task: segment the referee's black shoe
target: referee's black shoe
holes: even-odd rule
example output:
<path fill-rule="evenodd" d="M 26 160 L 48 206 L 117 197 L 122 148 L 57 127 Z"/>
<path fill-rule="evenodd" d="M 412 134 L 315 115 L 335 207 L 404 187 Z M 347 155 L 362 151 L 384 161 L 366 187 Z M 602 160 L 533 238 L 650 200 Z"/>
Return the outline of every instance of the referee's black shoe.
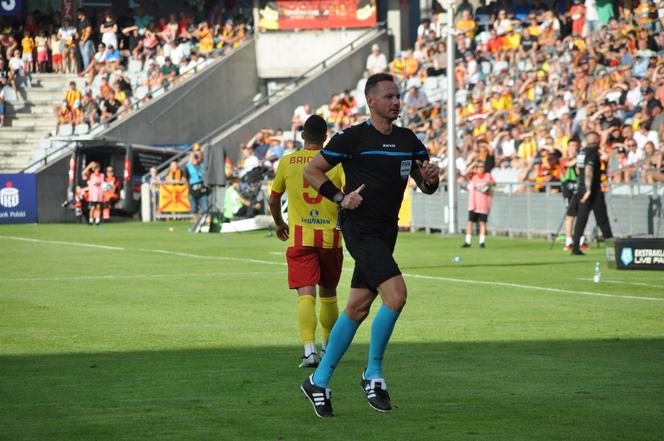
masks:
<path fill-rule="evenodd" d="M 571 255 L 577 255 L 582 256 L 586 254 L 579 249 L 574 249 L 571 251 Z"/>
<path fill-rule="evenodd" d="M 313 383 L 313 373 L 304 382 L 301 386 L 301 390 L 311 403 L 317 416 L 322 418 L 335 416 L 332 408 L 331 399 L 331 393 L 330 389 L 318 386 Z"/>
<path fill-rule="evenodd" d="M 380 412 L 390 412 L 392 409 L 386 383 L 383 378 L 366 380 L 363 373 L 360 384 L 367 397 L 369 405 L 374 409 Z"/>

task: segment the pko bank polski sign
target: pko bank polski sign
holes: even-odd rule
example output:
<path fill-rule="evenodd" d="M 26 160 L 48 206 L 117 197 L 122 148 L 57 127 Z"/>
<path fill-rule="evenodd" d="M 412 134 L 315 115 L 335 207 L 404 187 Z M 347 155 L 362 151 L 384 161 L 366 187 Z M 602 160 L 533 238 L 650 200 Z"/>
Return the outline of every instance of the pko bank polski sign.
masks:
<path fill-rule="evenodd" d="M 37 204 L 36 175 L 32 174 L 0 174 L 0 224 L 37 223 Z"/>

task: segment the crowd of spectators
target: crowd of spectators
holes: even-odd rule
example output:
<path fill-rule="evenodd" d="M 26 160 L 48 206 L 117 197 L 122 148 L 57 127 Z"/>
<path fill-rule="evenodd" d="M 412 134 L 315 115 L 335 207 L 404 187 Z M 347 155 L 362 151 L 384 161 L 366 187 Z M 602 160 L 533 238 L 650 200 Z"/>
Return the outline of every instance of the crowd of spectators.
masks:
<path fill-rule="evenodd" d="M 85 80 L 78 100 L 66 99 L 55 108 L 59 126 L 93 125 L 107 120 L 115 115 L 123 116 L 133 109 L 133 104 L 147 101 L 154 95 L 202 69 L 214 58 L 222 56 L 231 49 L 237 47 L 252 30 L 251 18 L 243 17 L 238 8 L 226 11 L 218 2 L 205 11 L 193 7 L 178 14 L 152 15 L 140 6 L 119 16 L 110 10 L 90 14 L 86 9 L 78 9 L 75 19 L 63 18 L 59 12 L 47 12 L 33 11 L 20 21 L 3 18 L 0 29 L 0 89 L 9 84 L 16 92 L 17 84 L 22 77 L 28 85 L 31 72 L 47 72 L 77 74 Z M 66 94 L 71 95 L 68 87 Z"/>
<path fill-rule="evenodd" d="M 334 94 L 328 102 L 317 107 L 307 103 L 294 110 L 290 131 L 258 134 L 244 147 L 238 170 L 245 173 L 244 162 L 264 163 L 267 171 L 277 163 L 279 157 L 267 157 L 265 152 L 287 152 L 303 121 L 313 112 L 328 120 L 332 132 L 357 123 L 368 117 L 363 91 L 365 80 L 372 73 L 387 71 L 397 78 L 402 90 L 402 123 L 415 131 L 440 166 L 443 179 L 447 160 L 446 75 L 454 75 L 455 85 L 457 136 L 456 166 L 462 185 L 468 164 L 478 158 L 484 160 L 498 183 L 521 183 L 504 187 L 508 191 L 547 191 L 547 183 L 564 180 L 568 169 L 573 166 L 586 134 L 592 130 L 600 133 L 605 182 L 651 183 L 664 181 L 664 1 L 623 1 L 576 0 L 560 3 L 560 10 L 550 10 L 541 2 L 484 2 L 476 9 L 465 0 L 456 10 L 454 69 L 448 70 L 445 37 L 446 13 L 440 9 L 419 25 L 415 47 L 398 53 L 390 61 L 376 44 L 367 60 L 365 76 L 358 81 L 356 89 Z M 560 186 L 549 185 L 551 191 L 559 191 Z"/>

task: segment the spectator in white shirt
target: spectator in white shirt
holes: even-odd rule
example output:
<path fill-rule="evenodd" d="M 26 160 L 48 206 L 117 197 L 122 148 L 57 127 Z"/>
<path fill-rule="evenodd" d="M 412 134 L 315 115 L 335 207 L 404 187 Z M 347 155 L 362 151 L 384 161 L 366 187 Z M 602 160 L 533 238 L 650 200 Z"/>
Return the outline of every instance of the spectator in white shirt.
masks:
<path fill-rule="evenodd" d="M 636 78 L 631 78 L 629 86 L 629 90 L 626 95 L 626 103 L 625 103 L 630 111 L 634 112 L 636 107 L 640 105 L 642 97 L 641 88 L 639 82 Z"/>
<path fill-rule="evenodd" d="M 255 156 L 253 148 L 243 145 L 241 149 L 242 160 L 241 165 L 238 171 L 240 177 L 244 176 L 248 172 L 256 167 L 260 166 L 260 160 Z"/>
<path fill-rule="evenodd" d="M 408 93 L 404 97 L 404 103 L 407 108 L 413 107 L 417 110 L 427 106 L 429 104 L 427 96 L 425 92 L 419 90 L 419 89 L 415 84 L 409 88 Z"/>
<path fill-rule="evenodd" d="M 366 68 L 369 72 L 370 75 L 387 71 L 388 63 L 385 54 L 381 53 L 380 48 L 378 44 L 374 44 L 372 47 L 372 52 L 367 58 L 366 64 Z"/>
<path fill-rule="evenodd" d="M 646 143 L 649 141 L 653 143 L 657 149 L 659 146 L 659 137 L 657 132 L 650 130 L 650 121 L 644 121 L 640 123 L 638 131 L 634 132 L 633 139 L 636 141 L 639 152 L 642 152 Z"/>
<path fill-rule="evenodd" d="M 297 131 L 302 130 L 303 126 L 306 121 L 312 114 L 311 104 L 305 104 L 297 107 L 294 111 L 292 116 L 292 120 L 291 131 L 294 138 Z"/>

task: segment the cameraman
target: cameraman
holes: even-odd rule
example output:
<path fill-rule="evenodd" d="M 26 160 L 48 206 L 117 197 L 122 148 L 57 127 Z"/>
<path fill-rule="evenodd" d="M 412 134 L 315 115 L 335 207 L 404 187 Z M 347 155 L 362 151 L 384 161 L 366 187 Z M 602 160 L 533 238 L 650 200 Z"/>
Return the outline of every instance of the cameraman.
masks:
<path fill-rule="evenodd" d="M 579 201 L 581 197 L 576 191 L 578 178 L 576 169 L 578 146 L 579 148 L 579 141 L 576 137 L 568 141 L 565 157 L 561 160 L 562 171 L 561 175 L 562 193 L 565 200 L 566 211 L 565 224 L 565 242 L 564 251 L 572 251 L 573 240 L 572 236 L 573 232 L 573 226 L 574 220 L 577 214 Z"/>
<path fill-rule="evenodd" d="M 202 160 L 200 152 L 194 152 L 190 157 L 189 161 L 185 165 L 184 172 L 189 188 L 189 198 L 194 224 L 199 221 L 200 216 L 208 212 L 208 198 L 209 188 L 204 184 L 205 172 L 205 165 Z"/>
<path fill-rule="evenodd" d="M 225 192 L 223 218 L 223 222 L 230 222 L 237 218 L 249 218 L 253 217 L 256 211 L 262 210 L 262 204 L 256 200 L 256 195 L 252 194 L 248 195 L 241 192 L 241 180 L 236 176 L 232 176 L 228 178 L 229 185 Z"/>

